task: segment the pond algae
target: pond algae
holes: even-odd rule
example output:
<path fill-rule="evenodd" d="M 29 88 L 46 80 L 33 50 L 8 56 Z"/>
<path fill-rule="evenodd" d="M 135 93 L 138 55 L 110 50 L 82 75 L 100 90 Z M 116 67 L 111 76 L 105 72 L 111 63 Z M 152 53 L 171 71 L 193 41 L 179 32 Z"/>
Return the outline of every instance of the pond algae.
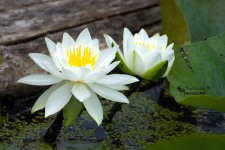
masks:
<path fill-rule="evenodd" d="M 86 111 L 69 127 L 63 127 L 55 143 L 43 143 L 42 137 L 50 125 L 53 121 L 55 116 L 44 118 L 44 113 L 41 111 L 32 115 L 26 115 L 30 113 L 29 111 L 27 114 L 17 116 L 13 119 L 10 117 L 4 117 L 4 126 L 0 131 L 0 145 L 7 149 L 17 148 L 22 149 L 47 149 L 45 147 L 65 149 L 69 147 L 79 149 L 141 149 L 146 145 L 157 141 L 163 139 L 167 140 L 175 137 L 192 133 L 199 132 L 197 126 L 191 124 L 187 122 L 181 122 L 177 119 L 184 114 L 171 111 L 168 109 L 158 105 L 156 101 L 149 99 L 147 93 L 142 93 L 134 93 L 130 98 L 130 105 L 123 105 L 122 110 L 118 112 L 113 119 L 111 124 L 104 125 L 104 124 L 98 127 L 94 121 L 89 116 Z M 105 113 L 114 104 L 106 100 L 101 103 L 106 106 Z"/>

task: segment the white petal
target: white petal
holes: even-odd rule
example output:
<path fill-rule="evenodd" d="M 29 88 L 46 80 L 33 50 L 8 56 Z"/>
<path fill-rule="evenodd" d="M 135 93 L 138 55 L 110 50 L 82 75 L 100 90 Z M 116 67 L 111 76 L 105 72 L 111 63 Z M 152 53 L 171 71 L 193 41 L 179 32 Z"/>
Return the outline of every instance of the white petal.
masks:
<path fill-rule="evenodd" d="M 65 72 L 64 76 L 65 75 L 67 77 L 72 81 L 74 81 L 74 82 L 78 80 L 83 81 L 86 77 L 88 75 L 92 72 L 92 70 L 86 67 L 69 67 L 69 68 L 64 70 Z M 73 75 L 74 73 L 74 77 L 72 77 Z"/>
<path fill-rule="evenodd" d="M 146 68 L 147 70 L 145 71 L 149 70 L 149 69 L 157 64 L 162 61 L 162 57 L 160 52 L 154 51 L 152 52 L 147 55 L 145 56 L 147 56 L 145 60 Z"/>
<path fill-rule="evenodd" d="M 72 47 L 75 47 L 75 42 L 71 36 L 67 33 L 65 33 L 63 34 L 62 47 L 64 51 L 68 50 Z"/>
<path fill-rule="evenodd" d="M 173 57 L 170 61 L 168 65 L 168 67 L 164 75 L 163 76 L 163 77 L 167 77 L 170 71 L 172 66 L 175 59 L 175 57 Z"/>
<path fill-rule="evenodd" d="M 53 41 L 46 37 L 45 36 L 45 41 L 50 54 L 52 57 L 52 54 L 54 54 L 56 50 L 56 45 Z"/>
<path fill-rule="evenodd" d="M 173 49 L 174 43 L 170 44 L 166 49 L 166 51 L 174 50 Z"/>
<path fill-rule="evenodd" d="M 95 93 L 91 90 L 90 93 L 91 91 L 91 96 L 86 100 L 83 102 L 84 106 L 89 114 L 97 123 L 99 125 L 101 124 L 103 117 L 103 110 L 100 102 L 98 98 Z"/>
<path fill-rule="evenodd" d="M 128 28 L 124 28 L 123 36 L 123 40 L 127 40 L 129 38 L 133 37 L 133 36 L 129 29 Z"/>
<path fill-rule="evenodd" d="M 139 35 L 142 41 L 145 41 L 149 38 L 147 32 L 143 29 L 141 29 L 139 33 Z"/>
<path fill-rule="evenodd" d="M 64 84 L 60 87 L 55 90 L 49 97 L 45 107 L 45 117 L 47 117 L 61 110 L 69 101 L 72 95 L 71 92 L 71 90 L 73 86 L 74 85 L 68 82 Z"/>
<path fill-rule="evenodd" d="M 142 45 L 137 45 L 136 48 L 135 52 L 139 54 L 139 55 L 145 63 L 145 59 L 149 59 L 150 58 L 146 58 L 146 57 L 149 52 L 148 48 L 146 46 Z"/>
<path fill-rule="evenodd" d="M 171 51 L 167 51 L 164 53 L 162 53 L 162 59 L 164 60 L 168 60 L 169 63 L 174 57 L 174 52 L 172 49 Z"/>
<path fill-rule="evenodd" d="M 87 76 L 93 71 L 85 67 L 80 67 L 78 68 L 77 68 L 74 70 L 75 72 L 78 76 L 80 80 L 85 80 L 86 76 Z"/>
<path fill-rule="evenodd" d="M 114 62 L 108 66 L 107 66 L 102 70 L 107 74 L 113 70 L 115 67 L 116 69 L 116 66 L 121 62 L 117 61 L 115 62 Z"/>
<path fill-rule="evenodd" d="M 113 45 L 118 45 L 111 37 L 105 34 L 104 33 L 105 40 L 108 47 L 109 48 L 113 48 Z M 113 43 L 113 44 L 112 45 L 112 43 Z"/>
<path fill-rule="evenodd" d="M 100 52 L 100 55 L 96 63 L 95 68 L 101 67 L 103 66 L 107 66 L 115 59 L 116 53 L 118 49 L 118 45 L 114 46 L 113 48 L 109 48 Z"/>
<path fill-rule="evenodd" d="M 56 77 L 52 75 L 47 75 L 33 74 L 35 75 L 30 75 L 22 78 L 17 81 L 17 82 L 31 85 L 41 85 L 39 86 L 47 85 L 51 85 L 62 81 L 63 79 Z"/>
<path fill-rule="evenodd" d="M 94 54 L 95 55 L 100 53 L 99 46 L 99 40 L 98 39 L 94 39 L 90 41 L 89 41 L 88 45 L 90 45 L 88 46 L 92 48 L 93 55 Z"/>
<path fill-rule="evenodd" d="M 160 37 L 158 42 L 160 42 L 157 44 L 161 45 L 161 46 L 163 49 L 164 51 L 166 48 L 168 39 L 167 35 L 164 35 Z"/>
<path fill-rule="evenodd" d="M 88 44 L 89 41 L 91 41 L 91 36 L 88 29 L 87 28 L 83 30 L 79 35 L 76 41 L 76 42 L 78 45 L 82 43 L 87 44 Z"/>
<path fill-rule="evenodd" d="M 127 43 L 128 38 L 129 39 L 133 39 L 133 35 L 132 34 L 128 28 L 124 28 L 123 37 L 123 51 L 126 51 Z"/>
<path fill-rule="evenodd" d="M 46 37 L 45 38 L 46 44 L 48 49 L 53 61 L 59 70 L 61 67 L 61 66 L 58 61 L 57 57 L 55 53 L 56 53 L 56 44 L 51 40 Z"/>
<path fill-rule="evenodd" d="M 62 72 L 65 77 L 66 78 L 71 81 L 75 82 L 79 80 L 80 79 L 78 75 L 75 73 L 69 70 L 65 69 L 63 69 Z"/>
<path fill-rule="evenodd" d="M 59 82 L 61 83 L 58 83 L 52 86 L 45 91 L 37 100 L 32 108 L 31 113 L 33 113 L 39 110 L 44 108 L 49 97 L 55 90 L 61 86 L 64 82 Z"/>
<path fill-rule="evenodd" d="M 65 48 L 64 50 L 62 44 L 61 43 L 57 43 L 56 45 L 56 49 L 57 49 L 55 54 L 59 62 L 60 66 L 59 67 L 61 68 L 59 68 L 61 71 L 64 66 L 64 61 L 66 60 L 67 62 L 67 56 Z"/>
<path fill-rule="evenodd" d="M 112 55 L 115 55 L 115 50 L 114 52 L 112 48 L 108 48 L 104 50 L 102 50 L 99 54 L 99 56 L 97 61 L 95 65 L 95 68 L 102 65 L 102 63 L 106 60 L 104 59 L 108 59 L 106 58 Z"/>
<path fill-rule="evenodd" d="M 46 61 L 47 62 L 43 61 L 42 64 L 46 70 L 47 71 L 54 76 L 61 78 L 63 78 L 63 77 L 60 71 L 53 63 Z"/>
<path fill-rule="evenodd" d="M 119 92 L 114 90 L 102 85 L 96 84 L 89 84 L 90 88 L 95 92 L 102 97 L 116 102 L 129 103 L 129 102 L 126 96 L 123 94 Z"/>
<path fill-rule="evenodd" d="M 133 83 L 139 81 L 138 79 L 134 77 L 129 75 L 119 74 L 113 74 L 109 75 L 106 75 L 105 77 L 95 83 L 106 85 L 124 85 Z"/>
<path fill-rule="evenodd" d="M 135 48 L 134 40 L 129 38 L 130 39 L 126 39 L 128 40 L 124 42 L 126 43 L 124 48 L 123 51 L 126 62 L 128 62 L 128 66 L 132 65 L 130 64 L 129 64 L 132 60 L 131 61 L 130 56 L 134 53 L 132 52 L 136 49 Z"/>
<path fill-rule="evenodd" d="M 52 61 L 51 57 L 48 56 L 40 53 L 30 53 L 29 55 L 34 62 L 40 67 L 46 71 L 47 71 L 45 67 L 44 65 L 43 67 L 43 62 L 48 62 L 54 65 L 53 61 Z"/>
<path fill-rule="evenodd" d="M 117 91 L 121 91 L 128 90 L 130 89 L 126 86 L 122 85 L 105 85 L 108 87 Z"/>
<path fill-rule="evenodd" d="M 125 51 L 123 51 L 125 59 L 129 68 L 133 68 L 133 55 L 135 50 L 135 46 L 133 42 L 135 42 L 133 40 L 129 39 L 125 42 L 127 43 L 125 49 L 122 49 Z"/>
<path fill-rule="evenodd" d="M 103 71 L 99 72 L 93 72 L 86 76 L 84 80 L 85 83 L 93 83 L 99 80 L 105 76 L 107 74 Z"/>
<path fill-rule="evenodd" d="M 145 71 L 146 67 L 144 62 L 140 55 L 135 51 L 133 51 L 133 55 L 131 56 L 133 56 L 132 63 L 132 70 L 135 74 L 140 75 L 142 75 Z"/>
<path fill-rule="evenodd" d="M 75 83 L 72 89 L 72 92 L 75 97 L 81 102 L 82 102 L 91 96 L 91 94 L 89 90 L 87 88 L 83 83 Z"/>

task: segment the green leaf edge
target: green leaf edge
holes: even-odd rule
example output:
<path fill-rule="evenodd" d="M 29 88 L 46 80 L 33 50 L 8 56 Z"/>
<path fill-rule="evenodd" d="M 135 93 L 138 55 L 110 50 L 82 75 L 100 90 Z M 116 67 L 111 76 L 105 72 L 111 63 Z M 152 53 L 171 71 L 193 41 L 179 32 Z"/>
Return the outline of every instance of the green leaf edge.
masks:
<path fill-rule="evenodd" d="M 192 95 L 194 96 L 190 96 L 183 98 L 185 99 L 179 100 L 175 100 L 181 104 L 197 107 L 203 108 L 206 109 L 216 110 L 221 112 L 225 112 L 225 96 L 223 97 L 218 97 L 207 95 Z"/>
<path fill-rule="evenodd" d="M 129 68 L 126 64 L 119 52 L 117 51 L 115 60 L 121 61 L 120 62 L 118 66 L 118 68 L 122 71 L 127 74 L 134 75 L 134 74 Z"/>
<path fill-rule="evenodd" d="M 157 80 L 162 77 L 165 73 L 168 67 L 168 61 L 166 60 L 167 61 L 163 61 L 157 64 L 153 67 L 151 68 L 142 75 L 142 79 L 143 78 L 147 80 Z"/>

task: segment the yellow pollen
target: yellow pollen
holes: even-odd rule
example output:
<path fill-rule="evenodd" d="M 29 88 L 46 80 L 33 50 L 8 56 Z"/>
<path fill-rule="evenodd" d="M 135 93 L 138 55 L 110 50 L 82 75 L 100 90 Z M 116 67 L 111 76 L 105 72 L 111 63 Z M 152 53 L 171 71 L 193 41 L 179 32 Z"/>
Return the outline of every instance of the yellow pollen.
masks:
<path fill-rule="evenodd" d="M 80 67 L 85 66 L 89 64 L 94 68 L 95 65 L 97 60 L 98 54 L 94 55 L 91 48 L 87 46 L 86 47 L 82 47 L 82 45 L 79 45 L 79 46 L 75 48 L 73 47 L 70 48 L 70 50 L 66 50 L 66 51 L 68 62 L 71 65 L 69 66 L 73 66 Z"/>
<path fill-rule="evenodd" d="M 156 47 L 154 46 L 156 45 L 150 45 L 150 43 L 142 42 L 135 42 L 136 45 L 143 45 L 147 47 L 149 49 L 147 50 L 151 50 Z"/>

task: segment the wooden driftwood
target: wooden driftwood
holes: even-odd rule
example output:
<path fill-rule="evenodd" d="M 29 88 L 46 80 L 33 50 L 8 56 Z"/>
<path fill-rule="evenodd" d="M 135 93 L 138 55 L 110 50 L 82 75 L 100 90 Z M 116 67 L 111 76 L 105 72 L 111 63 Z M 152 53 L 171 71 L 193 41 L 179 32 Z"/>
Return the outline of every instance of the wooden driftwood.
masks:
<path fill-rule="evenodd" d="M 88 27 L 91 33 L 92 37 L 100 39 L 100 45 L 103 49 L 105 46 L 105 42 L 103 39 L 103 33 L 109 34 L 118 41 L 122 40 L 123 27 L 128 27 L 131 31 L 136 32 L 142 28 L 145 28 L 151 34 L 160 31 L 160 12 L 158 3 L 158 0 L 128 0 L 124 1 L 118 0 L 109 1 L 97 0 L 88 0 L 84 1 L 78 0 L 42 0 L 38 1 L 34 0 L 23 0 L 19 1 L 13 0 L 0 0 L 0 48 L 3 58 L 3 62 L 0 66 L 0 99 L 4 99 L 4 100 L 23 97 L 32 96 L 38 93 L 46 87 L 35 87 L 17 83 L 17 80 L 26 75 L 37 73 L 46 73 L 32 62 L 32 61 L 28 56 L 29 53 L 43 53 L 48 54 L 47 48 L 43 38 L 47 36 L 54 41 L 61 41 L 62 35 L 66 31 L 75 38 L 83 29 Z"/>

